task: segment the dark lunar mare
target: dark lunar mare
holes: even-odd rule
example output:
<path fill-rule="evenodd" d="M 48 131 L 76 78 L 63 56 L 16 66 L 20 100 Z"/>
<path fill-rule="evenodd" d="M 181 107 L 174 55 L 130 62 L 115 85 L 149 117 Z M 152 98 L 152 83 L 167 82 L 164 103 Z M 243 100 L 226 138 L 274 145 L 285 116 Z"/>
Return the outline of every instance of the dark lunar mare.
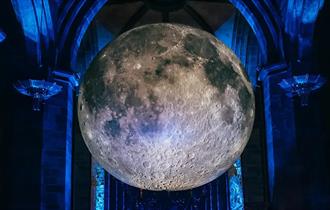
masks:
<path fill-rule="evenodd" d="M 79 116 L 80 123 L 85 141 L 95 158 L 102 163 L 106 170 L 120 180 L 137 187 L 154 190 L 181 190 L 201 185 L 213 179 L 228 168 L 241 153 L 247 141 L 251 131 L 254 117 L 254 98 L 252 88 L 236 57 L 222 44 L 217 43 L 217 39 L 205 32 L 185 26 L 166 24 L 158 24 L 140 27 L 123 34 L 99 53 L 87 71 L 82 83 L 80 99 Z M 213 168 L 204 164 L 206 159 L 215 164 Z M 209 101 L 206 106 L 201 100 Z M 196 157 L 190 156 L 192 152 Z M 185 157 L 186 152 L 190 154 Z"/>

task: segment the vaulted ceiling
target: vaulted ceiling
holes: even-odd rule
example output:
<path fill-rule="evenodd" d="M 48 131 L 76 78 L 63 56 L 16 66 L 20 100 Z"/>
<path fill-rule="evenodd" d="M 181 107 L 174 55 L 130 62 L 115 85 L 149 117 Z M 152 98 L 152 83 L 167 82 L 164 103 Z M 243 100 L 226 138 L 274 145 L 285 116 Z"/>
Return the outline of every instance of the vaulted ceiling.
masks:
<path fill-rule="evenodd" d="M 55 0 L 57 1 L 41 0 L 30 1 L 24 0 L 13 0 L 1 3 L 2 14 L 7 15 L 3 18 L 12 24 L 4 24 L 3 28 L 9 36 L 8 40 L 16 38 L 13 42 L 20 40 L 25 42 L 25 49 L 15 55 L 28 56 L 28 62 L 40 69 L 60 69 L 70 72 L 76 65 L 78 52 L 85 34 L 88 30 L 90 25 L 95 18 L 99 19 L 107 29 L 115 36 L 133 27 L 154 22 L 176 22 L 199 27 L 207 31 L 212 32 L 224 22 L 236 9 L 243 15 L 257 37 L 262 55 L 262 63 L 268 65 L 273 63 L 286 62 L 289 58 L 285 43 L 285 37 L 288 36 L 302 48 L 295 49 L 301 52 L 294 53 L 296 57 L 304 53 L 304 49 L 308 48 L 308 44 L 312 38 L 311 26 L 316 20 L 318 12 L 322 7 L 324 0 L 310 1 L 259 0 L 182 0 L 178 1 L 170 0 L 100 0 L 96 1 L 92 0 L 71 1 Z"/>
<path fill-rule="evenodd" d="M 278 20 L 274 17 L 272 7 L 269 0 L 262 2 L 253 2 L 245 0 L 232 0 L 228 2 L 223 0 L 189 1 L 184 0 L 178 1 L 169 0 L 145 1 L 128 0 L 116 1 L 99 0 L 99 1 L 88 0 L 80 1 L 52 1 L 44 0 L 30 1 L 12 0 L 12 5 L 7 4 L 6 7 L 15 12 L 17 19 L 22 27 L 26 42 L 28 54 L 30 58 L 35 60 L 38 65 L 47 65 L 53 68 L 58 68 L 70 70 L 76 61 L 77 53 L 84 35 L 95 16 L 99 17 L 115 35 L 135 26 L 151 22 L 164 22 L 173 21 L 188 24 L 199 27 L 211 32 L 224 22 L 233 11 L 235 6 L 245 17 L 258 37 L 259 43 L 264 48 L 263 56 L 265 61 L 270 59 L 277 60 L 281 58 L 281 42 L 279 42 L 279 36 L 280 32 Z"/>

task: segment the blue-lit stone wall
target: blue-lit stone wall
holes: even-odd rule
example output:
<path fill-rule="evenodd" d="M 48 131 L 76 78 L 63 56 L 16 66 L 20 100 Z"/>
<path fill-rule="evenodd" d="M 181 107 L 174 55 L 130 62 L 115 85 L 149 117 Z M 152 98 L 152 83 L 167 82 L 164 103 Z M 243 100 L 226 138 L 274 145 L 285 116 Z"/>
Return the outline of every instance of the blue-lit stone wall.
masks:
<path fill-rule="evenodd" d="M 78 72 L 85 72 L 94 58 L 97 54 L 99 52 L 105 47 L 105 45 L 111 42 L 113 38 L 113 35 L 101 24 L 96 20 L 94 21 L 93 21 L 89 27 L 89 29 L 84 36 L 81 41 L 81 44 L 79 50 L 77 50 L 76 54 L 76 63 L 72 64 L 73 66 L 74 64 L 74 70 Z"/>
<path fill-rule="evenodd" d="M 92 55 L 89 59 L 90 60 L 86 60 L 85 66 L 80 66 L 81 64 L 81 60 L 78 60 L 79 54 L 78 56 L 79 50 L 80 50 L 82 45 L 84 45 L 84 39 L 86 39 L 86 34 L 88 38 L 88 32 L 94 31 L 95 33 L 95 30 L 88 30 L 91 25 L 92 27 L 95 23 L 97 28 L 96 30 L 98 34 L 93 37 L 98 37 L 99 39 L 94 40 L 97 44 L 93 44 L 88 46 L 97 46 L 98 51 L 97 52 L 104 47 L 106 43 L 110 42 L 112 40 L 112 36 L 111 33 L 106 30 L 101 30 L 100 34 L 101 25 L 97 24 L 97 22 L 93 21 L 98 12 L 100 11 L 102 7 L 106 4 L 107 0 L 99 0 L 93 2 L 90 8 L 87 12 L 83 18 L 82 22 L 76 32 L 70 54 L 71 58 L 71 68 L 75 71 L 80 71 L 87 67 L 94 56 L 94 52 L 92 52 L 88 51 L 87 56 Z"/>
<path fill-rule="evenodd" d="M 56 82 L 63 87 L 62 92 L 55 96 L 51 97 L 43 107 L 43 138 L 41 154 L 41 200 L 40 209 L 44 210 L 55 209 L 71 210 L 71 179 L 72 157 L 72 113 L 74 109 L 73 104 L 73 90 L 71 84 L 68 82 Z"/>
<path fill-rule="evenodd" d="M 20 23 L 26 40 L 26 44 L 27 56 L 28 56 L 39 65 L 42 65 L 45 61 L 46 52 L 49 48 L 50 43 L 54 40 L 55 35 L 54 32 L 53 17 L 52 17 L 50 5 L 48 0 L 35 0 L 31 1 L 23 0 L 11 0 L 12 5 L 16 15 L 17 19 Z"/>
<path fill-rule="evenodd" d="M 312 71 L 317 71 L 315 68 L 315 62 L 317 59 L 315 56 L 315 49 L 313 41 L 316 22 L 320 11 L 321 11 L 327 1 L 321 0 L 276 0 L 281 16 L 283 27 L 285 41 L 285 45 L 286 61 L 291 64 L 293 74 L 298 74 L 309 73 Z"/>

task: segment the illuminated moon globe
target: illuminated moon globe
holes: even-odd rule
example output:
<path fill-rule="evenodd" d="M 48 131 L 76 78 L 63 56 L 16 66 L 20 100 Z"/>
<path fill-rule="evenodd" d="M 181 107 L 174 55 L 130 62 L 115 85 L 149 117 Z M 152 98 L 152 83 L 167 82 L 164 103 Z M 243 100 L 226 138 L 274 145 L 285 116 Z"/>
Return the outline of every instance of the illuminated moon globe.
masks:
<path fill-rule="evenodd" d="M 253 89 L 237 57 L 222 43 L 208 32 L 182 25 L 172 24 L 152 24 L 136 28 L 123 34 L 102 50 L 94 60 L 85 75 L 81 85 L 78 106 L 78 114 L 81 131 L 85 142 L 93 157 L 112 175 L 123 182 L 142 189 L 175 191 L 194 188 L 210 182 L 225 172 L 239 157 L 248 141 L 253 125 L 255 110 Z"/>

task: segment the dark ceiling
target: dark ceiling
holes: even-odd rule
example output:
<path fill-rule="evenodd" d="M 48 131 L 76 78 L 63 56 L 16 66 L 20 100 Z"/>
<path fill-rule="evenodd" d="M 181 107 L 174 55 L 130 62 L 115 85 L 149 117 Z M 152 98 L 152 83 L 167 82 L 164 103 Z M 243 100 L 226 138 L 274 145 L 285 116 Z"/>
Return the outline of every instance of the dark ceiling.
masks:
<path fill-rule="evenodd" d="M 231 4 L 208 1 L 201 2 L 197 1 L 189 1 L 184 4 L 180 4 L 171 11 L 162 11 L 146 3 L 137 1 L 139 2 L 106 5 L 95 18 L 96 20 L 100 20 L 105 27 L 113 34 L 119 34 L 132 27 L 153 23 L 164 22 L 172 22 L 184 24 L 204 29 L 210 32 L 216 31 L 226 20 L 233 15 L 235 9 Z"/>

